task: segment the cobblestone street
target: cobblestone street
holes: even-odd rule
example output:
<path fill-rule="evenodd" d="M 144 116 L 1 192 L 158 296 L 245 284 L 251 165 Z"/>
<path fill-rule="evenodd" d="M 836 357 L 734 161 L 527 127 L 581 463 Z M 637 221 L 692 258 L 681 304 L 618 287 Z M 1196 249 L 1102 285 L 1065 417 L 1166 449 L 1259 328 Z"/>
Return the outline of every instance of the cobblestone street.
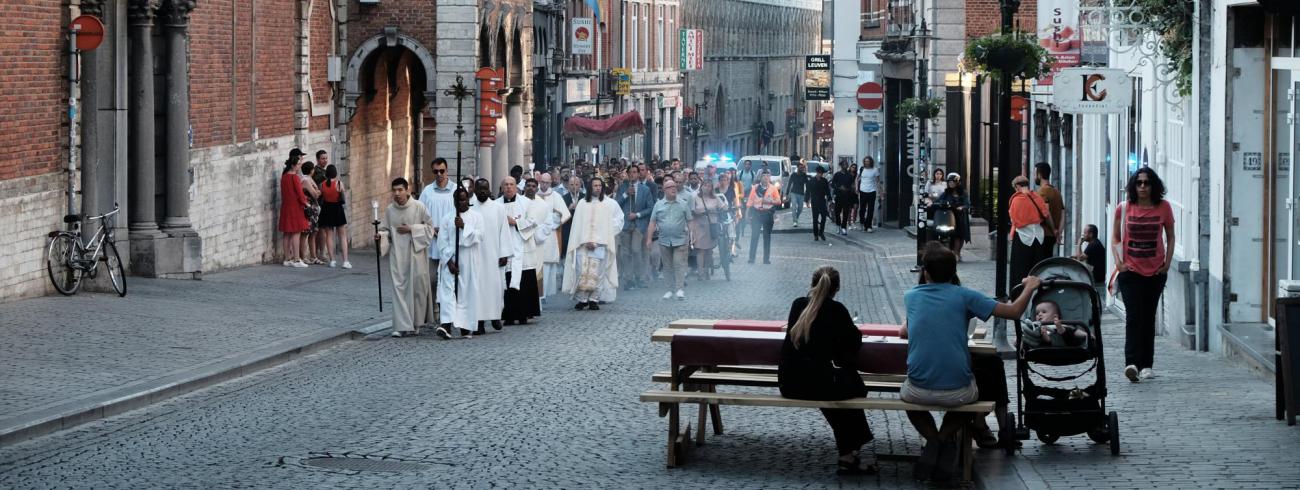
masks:
<path fill-rule="evenodd" d="M 573 311 L 566 298 L 552 298 L 539 324 L 513 327 L 471 340 L 441 341 L 431 337 L 350 341 L 302 359 L 144 408 L 0 449 L 0 486 L 7 488 L 97 487 L 433 488 L 666 488 L 913 487 L 910 462 L 883 459 L 881 475 L 851 481 L 833 475 L 834 448 L 829 428 L 815 410 L 724 407 L 727 434 L 710 437 L 684 468 L 664 469 L 664 423 L 653 405 L 638 402 L 638 393 L 653 386 L 649 375 L 668 366 L 667 345 L 650 343 L 650 332 L 676 318 L 785 318 L 790 300 L 804 292 L 809 271 L 825 262 L 840 268 L 844 283 L 839 297 L 862 322 L 899 323 L 902 289 L 916 280 L 909 272 L 913 242 L 900 232 L 855 233 L 814 244 L 806 234 L 780 233 L 773 237 L 773 266 L 736 264 L 732 282 L 689 283 L 686 301 L 663 301 L 659 287 L 626 293 L 598 312 Z M 1128 384 L 1112 360 L 1107 373 L 1112 384 L 1110 409 L 1120 411 L 1124 454 L 1118 457 L 1081 437 L 1065 438 L 1052 447 L 1028 440 L 1022 453 L 1007 461 L 992 450 L 977 455 L 1000 467 L 999 480 L 980 480 L 984 487 L 1072 488 L 1284 488 L 1300 486 L 1300 468 L 1294 464 L 1300 432 L 1272 419 L 1272 385 L 1214 355 L 1190 353 L 1161 338 L 1155 363 L 1162 377 L 1139 385 Z M 901 414 L 869 413 L 879 454 L 917 454 L 919 440 Z M 376 472 L 311 466 L 306 460 L 323 454 L 419 465 L 414 471 Z M 961 278 L 972 287 L 990 291 L 992 264 L 978 242 L 965 255 Z M 322 302 L 346 301 L 367 312 L 373 311 L 373 282 L 364 291 L 318 291 Z M 1122 324 L 1110 317 L 1106 341 L 1108 359 L 1122 359 Z M 153 342 L 154 337 L 122 335 L 122 342 Z M 0 308 L 6 319 L 26 302 Z M 204 316 L 194 322 L 219 328 L 218 322 Z"/>

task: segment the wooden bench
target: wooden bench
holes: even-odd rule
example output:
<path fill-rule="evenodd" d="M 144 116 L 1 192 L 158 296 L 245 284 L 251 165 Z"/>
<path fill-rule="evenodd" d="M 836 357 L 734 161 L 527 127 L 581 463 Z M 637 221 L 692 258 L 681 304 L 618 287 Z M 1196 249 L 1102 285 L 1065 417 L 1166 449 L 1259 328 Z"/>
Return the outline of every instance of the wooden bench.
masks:
<path fill-rule="evenodd" d="M 835 401 L 818 401 L 789 399 L 775 394 L 729 393 L 659 390 L 651 390 L 641 393 L 640 398 L 641 402 L 658 403 L 660 417 L 668 417 L 667 466 L 671 468 L 684 464 L 686 454 L 690 447 L 690 425 L 682 431 L 679 418 L 680 404 L 684 403 L 705 406 L 724 405 L 803 408 L 821 408 L 900 411 L 932 411 L 955 412 L 978 414 L 993 411 L 994 402 L 979 402 L 956 407 L 942 407 L 912 404 L 898 399 L 884 398 L 859 398 Z M 967 427 L 958 432 L 963 481 L 972 480 L 973 454 L 973 432 Z"/>
<path fill-rule="evenodd" d="M 787 326 L 784 321 L 744 320 L 681 319 L 670 322 L 666 328 L 675 330 L 688 329 L 721 329 L 767 331 L 785 331 Z M 902 325 L 862 323 L 858 325 L 864 336 L 885 336 L 896 337 Z M 979 324 L 973 319 L 970 328 L 972 340 L 982 340 L 986 338 L 988 331 L 987 327 Z"/>

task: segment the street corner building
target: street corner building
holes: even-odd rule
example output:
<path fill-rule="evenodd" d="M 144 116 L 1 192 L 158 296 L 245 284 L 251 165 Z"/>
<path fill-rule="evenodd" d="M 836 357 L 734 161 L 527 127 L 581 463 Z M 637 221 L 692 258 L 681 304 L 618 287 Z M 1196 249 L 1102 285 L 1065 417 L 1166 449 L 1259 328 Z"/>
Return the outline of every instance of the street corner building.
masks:
<path fill-rule="evenodd" d="M 309 160 L 324 149 L 348 186 L 348 216 L 368 216 L 372 200 L 386 202 L 390 179 L 403 175 L 419 190 L 427 179 L 420 163 L 458 152 L 457 119 L 465 124 L 463 172 L 496 179 L 531 160 L 533 0 L 84 0 L 68 2 L 0 0 L 0 56 L 0 83 L 9 88 L 0 115 L 0 207 L 0 301 L 52 293 L 44 268 L 47 233 L 64 227 L 64 215 L 95 216 L 121 206 L 114 223 L 118 250 L 129 251 L 129 273 L 147 277 L 194 278 L 205 272 L 270 262 L 280 255 L 276 225 L 280 198 L 276 182 L 291 149 L 300 147 Z M 83 14 L 101 20 L 105 37 L 96 50 L 70 52 L 69 24 Z M 480 118 L 478 95 L 459 101 L 445 93 L 459 80 L 473 90 L 488 82 L 501 111 Z M 369 243 L 367 226 L 350 227 L 355 242 Z"/>

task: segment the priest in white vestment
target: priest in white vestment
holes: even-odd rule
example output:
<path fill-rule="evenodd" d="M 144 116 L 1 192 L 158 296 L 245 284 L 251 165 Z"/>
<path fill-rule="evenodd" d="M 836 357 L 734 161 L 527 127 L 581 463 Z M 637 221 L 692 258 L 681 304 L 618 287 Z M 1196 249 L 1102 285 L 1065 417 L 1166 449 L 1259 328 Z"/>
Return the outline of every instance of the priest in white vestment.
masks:
<path fill-rule="evenodd" d="M 551 187 L 552 177 L 549 173 L 542 173 L 539 179 L 538 198 L 548 204 L 551 209 L 550 218 L 545 226 L 553 231 L 538 239 L 539 246 L 542 251 L 543 270 L 540 289 L 543 300 L 551 294 L 558 292 L 561 284 L 559 280 L 560 272 L 563 268 L 561 251 L 565 245 L 562 241 L 562 228 L 571 218 L 571 213 L 560 191 Z"/>
<path fill-rule="evenodd" d="M 440 306 L 440 326 L 437 331 L 437 335 L 445 339 L 449 337 L 453 328 L 464 338 L 471 338 L 477 322 L 474 310 L 477 289 L 475 285 L 477 271 L 488 270 L 495 271 L 495 267 L 490 267 L 483 260 L 479 251 L 483 228 L 482 216 L 469 206 L 469 192 L 462 188 L 456 190 L 454 196 L 456 209 L 452 213 L 444 215 L 438 227 L 437 245 L 442 259 L 439 263 L 439 285 L 438 298 Z M 457 243 L 457 229 L 459 233 L 459 243 Z"/>
<path fill-rule="evenodd" d="M 470 201 L 470 205 L 482 216 L 483 224 L 480 252 L 488 269 L 476 272 L 475 286 L 477 290 L 474 307 L 475 317 L 478 323 L 478 333 L 483 333 L 484 322 L 490 322 L 495 329 L 500 330 L 505 288 L 504 267 L 508 264 L 508 260 L 514 253 L 504 206 L 492 197 L 490 183 L 485 179 L 479 178 L 475 184 L 475 195 Z"/>
<path fill-rule="evenodd" d="M 606 199 L 602 180 L 593 177 L 589 182 L 587 196 L 578 201 L 573 214 L 564 272 L 563 291 L 572 295 L 577 303 L 575 309 L 582 310 L 586 309 L 599 310 L 599 301 L 611 302 L 617 297 L 617 267 L 615 258 L 615 221 L 621 213 L 616 204 L 610 206 L 611 199 Z"/>
<path fill-rule="evenodd" d="M 520 195 L 515 179 L 507 176 L 502 182 L 502 196 L 498 200 L 506 210 L 507 230 L 514 254 L 508 259 L 502 318 L 505 325 L 518 324 L 527 324 L 529 319 L 540 316 L 540 296 L 537 290 L 536 271 L 539 265 L 535 262 L 536 256 L 536 242 L 533 238 L 547 218 L 545 210 L 534 205 L 534 201 L 529 197 Z M 530 179 L 534 195 L 536 190 L 536 180 Z"/>
<path fill-rule="evenodd" d="M 435 323 L 429 264 L 427 249 L 434 245 L 434 226 L 424 205 L 418 201 L 411 199 L 409 185 L 405 179 L 399 177 L 391 183 L 393 202 L 386 208 L 376 240 L 388 242 L 386 254 L 389 258 L 389 276 L 393 283 L 393 337 L 417 335 L 419 326 Z"/>

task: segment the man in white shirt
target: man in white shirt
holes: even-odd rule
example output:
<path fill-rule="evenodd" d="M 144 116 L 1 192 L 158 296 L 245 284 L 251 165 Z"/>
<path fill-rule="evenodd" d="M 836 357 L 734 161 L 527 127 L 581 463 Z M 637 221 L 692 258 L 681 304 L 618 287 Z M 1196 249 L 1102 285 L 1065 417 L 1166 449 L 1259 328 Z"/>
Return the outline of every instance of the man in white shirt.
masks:
<path fill-rule="evenodd" d="M 871 156 L 865 156 L 859 170 L 858 177 L 858 190 L 859 194 L 858 215 L 864 230 L 869 233 L 874 232 L 876 198 L 881 182 L 880 170 Z"/>
<path fill-rule="evenodd" d="M 454 214 L 455 208 L 453 192 L 456 185 L 450 181 L 447 161 L 443 158 L 439 157 L 434 159 L 431 165 L 431 170 L 435 180 L 424 187 L 419 196 L 419 200 L 429 212 L 431 220 L 435 227 L 442 223 L 442 218 L 448 214 Z M 438 246 L 429 247 L 428 255 L 431 262 L 429 270 L 438 271 L 441 254 Z M 435 295 L 435 302 L 437 302 L 438 283 L 439 279 L 436 275 L 432 278 Z"/>

